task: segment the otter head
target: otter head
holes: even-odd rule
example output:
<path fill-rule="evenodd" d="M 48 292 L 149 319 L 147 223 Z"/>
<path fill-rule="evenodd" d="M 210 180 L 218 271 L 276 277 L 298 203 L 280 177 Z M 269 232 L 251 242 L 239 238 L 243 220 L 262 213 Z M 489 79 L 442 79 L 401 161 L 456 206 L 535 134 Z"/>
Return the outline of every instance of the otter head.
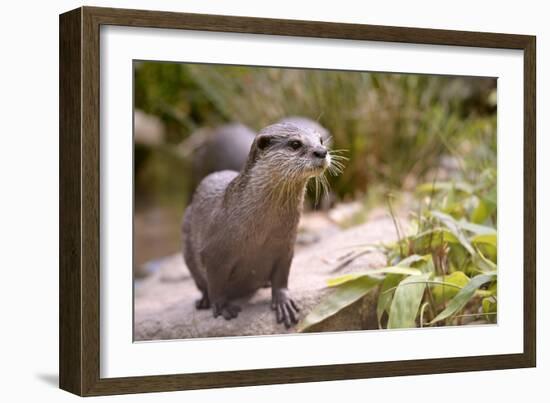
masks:
<path fill-rule="evenodd" d="M 288 123 L 278 123 L 262 129 L 256 137 L 252 145 L 248 163 L 249 167 L 255 166 L 259 169 L 267 168 L 274 177 L 279 176 L 288 181 L 297 181 L 302 182 L 322 174 L 331 164 L 331 156 L 328 149 L 323 143 L 323 138 L 320 132 Z"/>

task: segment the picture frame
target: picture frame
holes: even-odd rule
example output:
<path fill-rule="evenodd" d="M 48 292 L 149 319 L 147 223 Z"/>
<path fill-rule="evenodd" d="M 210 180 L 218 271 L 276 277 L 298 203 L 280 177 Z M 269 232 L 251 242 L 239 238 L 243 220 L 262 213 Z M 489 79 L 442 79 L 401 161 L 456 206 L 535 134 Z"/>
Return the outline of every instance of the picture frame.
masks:
<path fill-rule="evenodd" d="M 533 367 L 536 363 L 536 150 L 535 145 L 536 123 L 536 40 L 534 36 L 509 34 L 333 23 L 325 22 L 288 20 L 88 7 L 82 7 L 60 15 L 60 238 L 59 309 L 60 331 L 59 352 L 60 388 L 81 396 L 102 395 L 320 381 Z M 523 52 L 523 206 L 523 353 L 387 361 L 204 372 L 120 377 L 101 377 L 100 335 L 102 331 L 100 310 L 100 207 L 101 203 L 100 86 L 101 59 L 100 30 L 101 26 L 114 26 L 214 32 L 220 35 L 228 33 L 367 41 L 381 44 L 395 43 L 519 50 Z"/>

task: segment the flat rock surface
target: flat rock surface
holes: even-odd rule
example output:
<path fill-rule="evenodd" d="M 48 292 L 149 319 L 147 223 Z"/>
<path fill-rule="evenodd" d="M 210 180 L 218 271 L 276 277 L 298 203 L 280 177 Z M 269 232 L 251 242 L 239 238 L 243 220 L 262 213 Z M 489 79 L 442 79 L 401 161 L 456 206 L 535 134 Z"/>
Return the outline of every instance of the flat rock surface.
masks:
<path fill-rule="evenodd" d="M 158 267 L 155 272 L 135 285 L 135 305 L 134 314 L 135 332 L 134 337 L 136 341 L 147 340 L 278 334 L 296 332 L 293 328 L 288 330 L 281 324 L 276 323 L 274 312 L 270 309 L 271 289 L 261 289 L 249 299 L 239 301 L 242 310 L 237 318 L 227 321 L 220 317 L 213 318 L 211 310 L 196 310 L 194 304 L 200 295 L 183 261 L 181 254 L 176 254 L 155 262 Z M 338 229 L 333 225 L 327 224 L 314 241 L 297 246 L 290 273 L 289 286 L 293 296 L 301 308 L 300 318 L 304 317 L 331 290 L 326 287 L 326 280 L 343 274 L 363 271 L 385 265 L 384 256 L 378 252 L 365 254 L 356 258 L 343 267 L 338 268 L 354 253 L 360 250 L 360 245 L 395 241 L 395 231 L 391 218 L 383 214 L 377 214 L 366 223 L 344 230 Z M 329 325 L 321 330 L 336 330 L 343 326 L 347 329 L 356 329 L 361 325 L 353 322 L 351 318 L 349 323 Z"/>

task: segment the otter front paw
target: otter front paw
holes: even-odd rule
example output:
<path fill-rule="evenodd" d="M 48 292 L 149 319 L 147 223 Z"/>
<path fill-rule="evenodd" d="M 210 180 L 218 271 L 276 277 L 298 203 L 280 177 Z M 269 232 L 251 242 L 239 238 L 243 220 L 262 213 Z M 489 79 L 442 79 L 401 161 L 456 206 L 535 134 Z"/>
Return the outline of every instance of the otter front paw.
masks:
<path fill-rule="evenodd" d="M 283 323 L 287 329 L 298 322 L 298 315 L 299 309 L 297 305 L 293 299 L 288 295 L 288 290 L 284 289 L 273 293 L 271 308 L 276 311 L 276 317 L 277 323 Z"/>
<path fill-rule="evenodd" d="M 227 302 L 223 302 L 219 303 L 214 303 L 213 309 L 213 313 L 214 319 L 221 315 L 227 320 L 229 320 L 237 317 L 241 309 L 238 305 L 231 304 Z"/>

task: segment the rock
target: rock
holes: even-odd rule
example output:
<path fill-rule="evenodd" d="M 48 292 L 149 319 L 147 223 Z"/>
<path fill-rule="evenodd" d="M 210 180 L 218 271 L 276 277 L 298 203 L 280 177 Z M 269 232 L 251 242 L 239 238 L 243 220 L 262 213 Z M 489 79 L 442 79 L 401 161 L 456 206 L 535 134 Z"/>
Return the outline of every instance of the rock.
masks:
<path fill-rule="evenodd" d="M 303 214 L 300 220 L 295 250 L 295 253 L 305 247 L 316 243 L 329 236 L 333 235 L 341 230 L 339 226 L 329 219 L 326 213 L 313 211 Z"/>
<path fill-rule="evenodd" d="M 362 203 L 358 202 L 353 202 L 349 203 L 342 203 L 337 205 L 332 209 L 328 213 L 329 218 L 333 221 L 339 224 L 342 224 L 350 220 L 359 213 L 364 210 Z"/>
<path fill-rule="evenodd" d="M 164 126 L 161 120 L 156 116 L 147 114 L 137 108 L 134 113 L 134 138 L 136 143 L 152 146 L 162 144 L 164 140 Z"/>
<path fill-rule="evenodd" d="M 294 328 L 287 329 L 281 324 L 276 324 L 274 312 L 270 309 L 271 292 L 269 288 L 261 289 L 252 297 L 238 301 L 243 309 L 237 318 L 229 321 L 220 318 L 213 318 L 211 310 L 195 310 L 194 302 L 200 295 L 183 262 L 182 256 L 178 254 L 162 260 L 162 266 L 156 272 L 147 278 L 136 283 L 135 297 L 135 340 L 175 339 L 187 338 L 278 334 L 295 332 Z M 289 281 L 289 285 L 293 295 L 301 308 L 300 317 L 303 318 L 331 290 L 326 287 L 326 281 L 330 278 L 349 273 L 363 271 L 385 265 L 385 257 L 379 252 L 362 255 L 336 272 L 335 268 L 361 245 L 395 240 L 395 233 L 392 221 L 389 217 L 381 217 L 358 226 L 323 237 L 319 242 L 297 250 L 292 265 Z M 376 328 L 375 295 L 368 295 L 310 330 L 319 331 L 354 330 Z"/>

